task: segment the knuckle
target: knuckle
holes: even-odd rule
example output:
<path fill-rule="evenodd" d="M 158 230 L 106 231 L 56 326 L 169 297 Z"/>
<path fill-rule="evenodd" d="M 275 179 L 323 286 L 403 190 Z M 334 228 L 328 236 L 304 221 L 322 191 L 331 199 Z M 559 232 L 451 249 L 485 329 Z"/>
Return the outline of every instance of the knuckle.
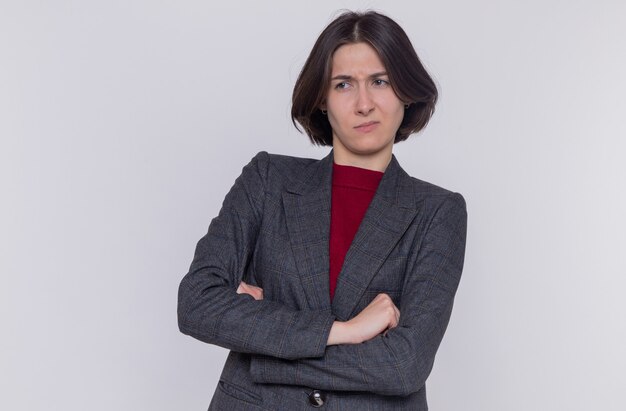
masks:
<path fill-rule="evenodd" d="M 387 293 L 381 293 L 376 296 L 376 299 L 378 299 L 378 300 L 386 303 L 387 302 L 391 299 L 390 298 Z"/>

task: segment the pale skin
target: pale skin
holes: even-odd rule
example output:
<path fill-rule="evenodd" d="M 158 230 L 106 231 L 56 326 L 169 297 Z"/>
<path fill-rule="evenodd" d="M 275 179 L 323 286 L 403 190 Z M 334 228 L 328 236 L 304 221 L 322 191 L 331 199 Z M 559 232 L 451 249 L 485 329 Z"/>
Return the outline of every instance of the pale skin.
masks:
<path fill-rule="evenodd" d="M 390 84 L 386 70 L 376 51 L 367 43 L 354 43 L 340 46 L 332 56 L 331 83 L 325 99 L 319 109 L 326 111 L 333 131 L 333 142 L 334 162 L 341 165 L 347 165 L 384 172 L 391 159 L 395 134 L 401 123 L 404 115 L 405 103 L 398 98 Z M 376 337 L 397 326 L 400 318 L 400 312 L 388 294 L 380 293 L 355 317 L 345 322 L 334 321 L 326 345 L 351 344 L 358 344 Z M 258 300 L 264 299 L 262 288 L 247 284 L 242 281 L 237 290 L 237 294 L 247 294 Z"/>

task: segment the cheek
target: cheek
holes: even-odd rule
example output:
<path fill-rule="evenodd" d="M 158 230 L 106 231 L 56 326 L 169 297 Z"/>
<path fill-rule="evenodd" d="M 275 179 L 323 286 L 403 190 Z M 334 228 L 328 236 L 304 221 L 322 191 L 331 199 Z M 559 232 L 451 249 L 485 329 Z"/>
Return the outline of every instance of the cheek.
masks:
<path fill-rule="evenodd" d="M 397 123 L 398 127 L 399 127 L 403 120 L 405 112 L 404 107 L 403 105 L 398 111 L 397 114 Z"/>
<path fill-rule="evenodd" d="M 346 110 L 339 105 L 330 105 L 329 103 L 327 113 L 328 119 L 330 124 L 333 129 L 341 127 L 345 124 L 347 115 Z"/>
<path fill-rule="evenodd" d="M 336 129 L 337 127 L 337 121 L 333 111 L 332 111 L 329 109 L 327 113 L 328 120 L 332 129 Z"/>
<path fill-rule="evenodd" d="M 404 105 L 400 99 L 392 92 L 394 91 L 386 90 L 382 94 L 378 96 L 379 98 L 377 102 L 378 106 L 389 115 L 394 116 L 404 113 Z"/>
<path fill-rule="evenodd" d="M 390 116 L 399 126 L 403 119 L 405 113 L 404 106 L 394 95 L 394 99 L 388 102 L 388 112 Z"/>

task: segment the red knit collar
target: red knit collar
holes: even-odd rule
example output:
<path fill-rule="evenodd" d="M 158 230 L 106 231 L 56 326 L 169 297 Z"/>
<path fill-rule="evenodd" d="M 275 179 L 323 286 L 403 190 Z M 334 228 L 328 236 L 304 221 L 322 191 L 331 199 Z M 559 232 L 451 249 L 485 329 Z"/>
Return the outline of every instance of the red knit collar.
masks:
<path fill-rule="evenodd" d="M 353 187 L 375 191 L 377 188 L 384 174 L 383 172 L 353 166 L 341 165 L 333 163 L 333 169 L 332 182 L 333 186 L 344 186 Z"/>

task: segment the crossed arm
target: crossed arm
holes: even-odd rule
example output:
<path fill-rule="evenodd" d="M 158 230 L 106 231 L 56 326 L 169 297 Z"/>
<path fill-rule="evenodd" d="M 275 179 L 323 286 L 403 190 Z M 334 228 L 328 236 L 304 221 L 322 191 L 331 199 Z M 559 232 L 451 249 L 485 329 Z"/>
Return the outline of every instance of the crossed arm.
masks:
<path fill-rule="evenodd" d="M 400 312 L 389 296 L 385 293 L 381 293 L 375 297 L 373 301 L 355 317 L 346 322 L 334 321 L 328 337 L 327 346 L 343 344 L 357 344 L 371 339 L 380 334 L 386 330 L 396 327 L 400 316 Z M 242 280 L 237 290 L 237 294 L 245 294 L 249 295 L 258 301 L 263 299 L 263 289 L 259 287 L 247 284 Z"/>
<path fill-rule="evenodd" d="M 337 346 L 330 337 L 323 357 L 288 360 L 259 355 L 252 355 L 251 372 L 253 380 L 258 383 L 291 384 L 309 386 L 327 390 L 366 391 L 386 395 L 408 395 L 421 389 L 430 373 L 438 347 L 442 339 L 451 314 L 454 296 L 459 282 L 463 264 L 466 228 L 465 203 L 459 194 L 451 194 L 439 207 L 420 246 L 417 257 L 406 275 L 399 309 L 393 306 L 394 315 L 386 317 L 379 303 L 390 300 L 386 295 L 380 295 L 358 315 L 346 323 L 333 322 L 331 337 L 335 329 L 342 340 Z M 355 334 L 366 338 L 350 339 Z M 378 318 L 386 318 L 389 322 L 382 321 L 378 322 Z"/>
<path fill-rule="evenodd" d="M 261 152 L 248 164 L 225 199 L 220 213 L 211 223 L 207 235 L 200 240 L 190 271 L 182 281 L 179 290 L 179 326 L 182 332 L 204 341 L 236 351 L 251 354 L 251 376 L 258 383 L 294 384 L 332 390 L 366 391 L 389 395 L 407 395 L 421 389 L 431 369 L 434 357 L 447 325 L 463 265 L 466 225 L 465 202 L 459 194 L 450 194 L 441 201 L 420 243 L 418 254 L 406 272 L 399 310 L 387 296 L 379 296 L 358 315 L 346 323 L 337 322 L 331 312 L 294 310 L 277 302 L 262 299 L 261 291 L 241 282 L 252 254 L 263 209 L 263 198 L 269 160 L 267 153 Z"/>
<path fill-rule="evenodd" d="M 218 216 L 211 221 L 207 234 L 198 243 L 190 269 L 180 283 L 178 297 L 178 322 L 181 332 L 208 343 L 217 345 L 237 352 L 266 355 L 279 358 L 291 359 L 323 356 L 334 317 L 331 313 L 311 310 L 296 310 L 274 301 L 265 299 L 257 301 L 248 295 L 237 294 L 236 290 L 248 268 L 256 242 L 263 213 L 265 191 L 270 157 L 266 152 L 260 152 L 246 166 L 225 198 Z"/>

